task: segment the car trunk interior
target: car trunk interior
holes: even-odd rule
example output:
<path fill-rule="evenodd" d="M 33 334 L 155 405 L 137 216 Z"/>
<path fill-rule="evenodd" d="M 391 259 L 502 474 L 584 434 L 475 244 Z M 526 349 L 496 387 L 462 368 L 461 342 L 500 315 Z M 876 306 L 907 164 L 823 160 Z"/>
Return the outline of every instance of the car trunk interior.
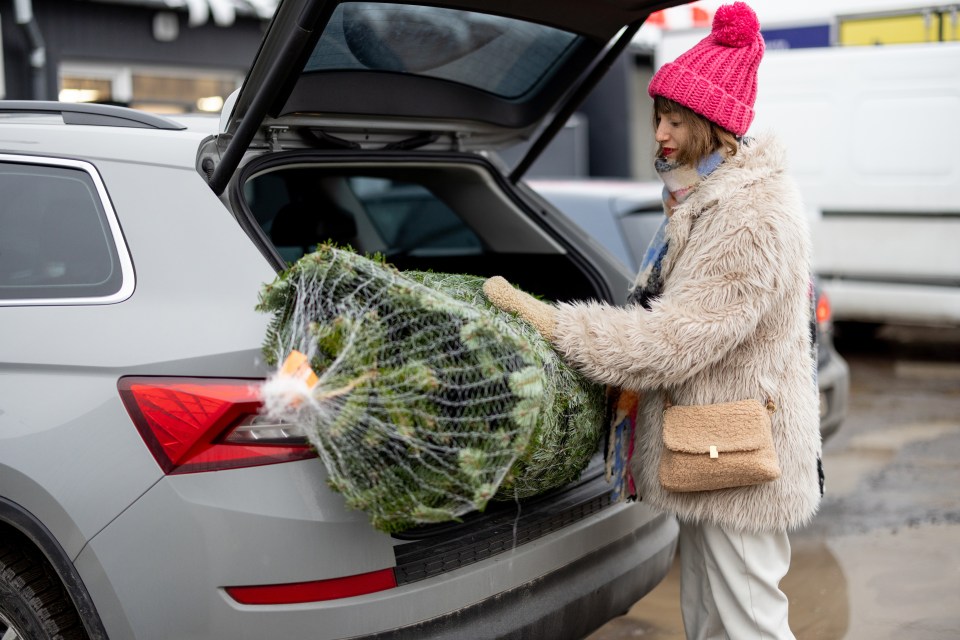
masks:
<path fill-rule="evenodd" d="M 439 154 L 412 162 L 409 153 L 374 157 L 368 153 L 352 159 L 341 154 L 311 151 L 278 153 L 244 167 L 240 182 L 250 232 L 260 237 L 277 269 L 313 250 L 318 243 L 330 241 L 365 254 L 379 253 L 399 269 L 504 276 L 526 290 L 555 301 L 602 297 L 587 270 L 538 216 L 550 215 L 523 203 L 484 159 Z M 461 522 L 426 525 L 396 535 L 397 574 L 400 584 L 424 579 L 438 572 L 471 564 L 557 530 L 611 505 L 610 488 L 604 479 L 602 458 L 598 454 L 579 480 L 563 488 L 523 501 L 494 501 L 481 513 L 468 514 Z"/>
<path fill-rule="evenodd" d="M 253 231 L 275 250 L 273 260 L 278 269 L 311 251 L 319 243 L 328 241 L 355 249 L 362 254 L 381 254 L 399 269 L 472 274 L 482 276 L 501 275 L 528 291 L 555 301 L 603 297 L 557 235 L 538 222 L 518 198 L 508 195 L 490 167 L 478 160 L 411 161 L 408 153 L 403 159 L 321 160 L 316 153 L 295 152 L 247 167 L 242 180 L 244 204 L 257 224 Z"/>

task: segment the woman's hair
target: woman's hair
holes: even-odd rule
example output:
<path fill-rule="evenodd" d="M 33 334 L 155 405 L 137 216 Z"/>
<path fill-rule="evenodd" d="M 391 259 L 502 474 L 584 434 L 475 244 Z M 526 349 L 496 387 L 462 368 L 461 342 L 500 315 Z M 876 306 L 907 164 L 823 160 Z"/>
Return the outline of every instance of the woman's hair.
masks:
<path fill-rule="evenodd" d="M 670 99 L 657 95 L 654 99 L 653 124 L 656 131 L 661 115 L 674 114 L 679 116 L 680 120 L 688 129 L 688 134 L 686 147 L 682 149 L 676 158 L 677 163 L 695 165 L 710 154 L 720 149 L 726 149 L 730 155 L 736 154 L 739 149 L 739 142 L 735 134 L 723 128 L 686 107 Z"/>

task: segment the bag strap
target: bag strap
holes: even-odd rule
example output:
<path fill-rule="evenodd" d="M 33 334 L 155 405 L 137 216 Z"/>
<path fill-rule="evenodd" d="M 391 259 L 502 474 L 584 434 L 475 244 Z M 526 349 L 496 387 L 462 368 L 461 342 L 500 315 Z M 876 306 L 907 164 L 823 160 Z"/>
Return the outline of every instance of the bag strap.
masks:
<path fill-rule="evenodd" d="M 765 407 L 770 414 L 776 413 L 777 407 L 771 396 L 767 396 L 766 400 Z M 664 391 L 664 408 L 665 410 L 671 407 L 675 406 L 670 397 L 668 392 Z"/>

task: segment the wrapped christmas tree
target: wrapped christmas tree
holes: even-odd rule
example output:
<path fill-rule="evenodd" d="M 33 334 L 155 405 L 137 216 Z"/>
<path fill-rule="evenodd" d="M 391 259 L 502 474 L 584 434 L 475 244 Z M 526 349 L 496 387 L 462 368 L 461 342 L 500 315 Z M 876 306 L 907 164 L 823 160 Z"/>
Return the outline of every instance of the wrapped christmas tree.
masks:
<path fill-rule="evenodd" d="M 491 498 L 519 499 L 563 485 L 577 478 L 597 447 L 604 416 L 604 389 L 589 383 L 562 362 L 551 347 L 531 326 L 488 303 L 482 292 L 483 279 L 472 276 L 399 271 L 383 262 L 330 246 L 320 246 L 263 288 L 258 309 L 274 314 L 263 348 L 268 362 L 279 369 L 262 387 L 267 414 L 303 426 L 327 469 L 330 487 L 343 494 L 349 507 L 366 511 L 375 527 L 390 533 L 423 523 L 446 521 L 484 507 Z"/>

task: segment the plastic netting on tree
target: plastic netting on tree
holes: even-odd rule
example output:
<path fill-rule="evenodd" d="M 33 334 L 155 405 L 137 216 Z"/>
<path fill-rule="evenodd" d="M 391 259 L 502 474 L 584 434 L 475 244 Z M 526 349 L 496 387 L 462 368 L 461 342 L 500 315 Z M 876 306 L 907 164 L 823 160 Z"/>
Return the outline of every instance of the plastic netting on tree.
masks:
<path fill-rule="evenodd" d="M 377 529 L 396 532 L 418 524 L 450 520 L 473 510 L 482 510 L 491 498 L 520 499 L 565 484 L 578 476 L 597 447 L 605 411 L 603 388 L 588 383 L 561 361 L 547 342 L 531 326 L 490 305 L 482 293 L 483 279 L 471 276 L 399 271 L 389 265 L 329 246 L 308 254 L 263 289 L 258 309 L 274 314 L 263 349 L 269 363 L 280 366 L 292 351 L 305 353 L 316 381 L 277 372 L 262 386 L 266 413 L 304 426 L 327 469 L 330 486 L 344 495 L 348 506 L 367 512 Z"/>

